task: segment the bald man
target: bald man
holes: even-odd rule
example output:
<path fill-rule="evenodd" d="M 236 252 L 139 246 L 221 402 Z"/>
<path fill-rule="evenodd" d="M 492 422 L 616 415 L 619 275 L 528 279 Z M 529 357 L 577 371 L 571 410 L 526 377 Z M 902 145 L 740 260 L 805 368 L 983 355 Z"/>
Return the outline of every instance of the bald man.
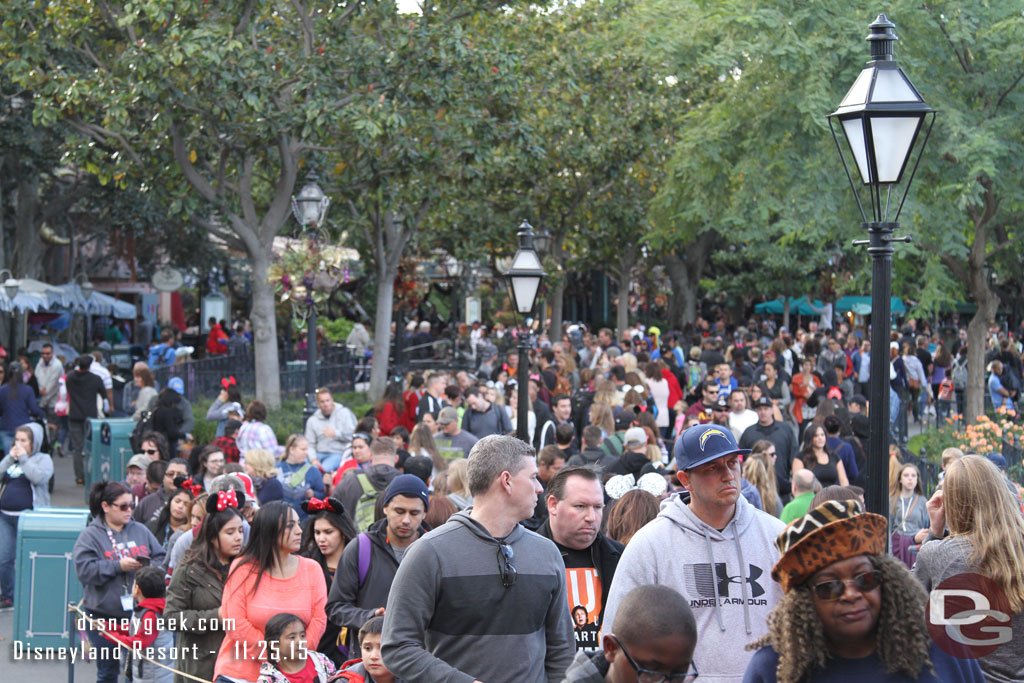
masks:
<path fill-rule="evenodd" d="M 663 675 L 665 679 L 696 673 L 692 661 L 697 641 L 697 629 L 694 616 L 685 598 L 674 589 L 661 585 L 644 585 L 633 589 L 623 598 L 610 631 L 604 633 L 601 651 L 596 653 L 578 652 L 562 683 L 637 683 L 639 669 Z"/>

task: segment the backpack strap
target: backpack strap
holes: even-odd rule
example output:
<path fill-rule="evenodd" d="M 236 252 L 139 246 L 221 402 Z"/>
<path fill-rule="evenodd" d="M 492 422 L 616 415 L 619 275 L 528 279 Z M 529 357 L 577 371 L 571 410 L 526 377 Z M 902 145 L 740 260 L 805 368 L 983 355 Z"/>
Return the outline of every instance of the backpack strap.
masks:
<path fill-rule="evenodd" d="M 361 589 L 366 577 L 370 566 L 371 552 L 371 541 L 369 537 L 365 532 L 358 535 L 358 584 Z"/>
<path fill-rule="evenodd" d="M 377 493 L 377 491 L 369 480 L 368 476 L 365 472 L 357 471 L 356 477 L 360 484 L 364 494 L 373 495 Z"/>

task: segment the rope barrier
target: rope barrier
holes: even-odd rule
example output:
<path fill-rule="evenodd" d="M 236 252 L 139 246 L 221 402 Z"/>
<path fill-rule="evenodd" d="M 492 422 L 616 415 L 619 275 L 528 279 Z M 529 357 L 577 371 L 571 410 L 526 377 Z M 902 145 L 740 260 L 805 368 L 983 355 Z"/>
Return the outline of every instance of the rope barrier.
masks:
<path fill-rule="evenodd" d="M 203 683 L 214 683 L 207 679 L 201 678 L 166 665 L 149 657 L 140 654 L 135 650 L 116 639 L 111 637 L 109 641 L 140 657 L 146 661 L 182 677 Z M 81 609 L 81 602 L 77 605 L 69 603 L 69 612 L 76 612 L 88 622 L 90 629 L 98 632 L 102 635 L 107 636 L 111 635 L 105 629 L 93 627 L 95 621 Z"/>

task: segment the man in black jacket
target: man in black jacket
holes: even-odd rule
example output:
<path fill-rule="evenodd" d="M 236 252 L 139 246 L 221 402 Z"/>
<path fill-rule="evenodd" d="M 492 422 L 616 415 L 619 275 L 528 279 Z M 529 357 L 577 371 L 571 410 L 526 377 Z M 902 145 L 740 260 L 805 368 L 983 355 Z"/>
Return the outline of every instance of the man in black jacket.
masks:
<path fill-rule="evenodd" d="M 86 419 L 98 417 L 98 402 L 107 397 L 103 381 L 89 370 L 94 358 L 88 355 L 78 357 L 76 371 L 67 373 L 66 384 L 69 400 L 68 418 L 69 422 L 69 433 L 76 484 L 84 484 L 84 464 L 82 451 L 83 447 Z"/>
<path fill-rule="evenodd" d="M 616 463 L 617 459 L 607 453 L 602 449 L 603 435 L 600 427 L 593 425 L 588 425 L 583 429 L 582 440 L 584 448 L 582 452 L 569 458 L 566 463 L 566 467 L 588 466 L 597 471 L 600 476 L 606 468 Z"/>
<path fill-rule="evenodd" d="M 754 402 L 759 421 L 746 429 L 739 440 L 738 448 L 749 449 L 759 440 L 767 440 L 776 447 L 775 473 L 779 493 L 785 503 L 792 499 L 791 493 L 791 481 L 792 463 L 797 454 L 797 441 L 792 429 L 788 424 L 775 421 L 773 415 L 773 405 L 771 399 L 764 395 Z"/>
<path fill-rule="evenodd" d="M 566 569 L 566 584 L 577 649 L 595 651 L 601 647 L 600 636 L 604 606 L 624 546 L 600 533 L 605 498 L 598 473 L 589 467 L 571 467 L 563 469 L 548 482 L 546 502 L 549 519 L 536 531 L 541 535 L 554 541 L 562 556 Z"/>
<path fill-rule="evenodd" d="M 350 541 L 344 550 L 329 591 L 326 610 L 328 622 L 348 631 L 346 641 L 352 658 L 359 654 L 358 630 L 370 617 L 383 615 L 395 575 L 408 547 L 429 529 L 421 523 L 428 508 L 429 496 L 426 486 L 417 476 L 409 474 L 395 477 L 385 490 L 383 501 L 385 517 L 371 525 L 368 530 Z"/>

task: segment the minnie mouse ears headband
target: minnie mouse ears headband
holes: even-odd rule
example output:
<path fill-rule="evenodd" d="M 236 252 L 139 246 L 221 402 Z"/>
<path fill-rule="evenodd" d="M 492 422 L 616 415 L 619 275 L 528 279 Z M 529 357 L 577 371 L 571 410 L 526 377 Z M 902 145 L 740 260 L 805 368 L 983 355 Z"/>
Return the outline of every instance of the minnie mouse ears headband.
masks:
<path fill-rule="evenodd" d="M 654 472 L 648 472 L 636 480 L 632 474 L 612 476 L 605 484 L 605 490 L 611 498 L 618 499 L 631 490 L 638 489 L 646 491 L 658 498 L 667 491 L 667 484 L 663 476 Z"/>
<path fill-rule="evenodd" d="M 344 513 L 344 507 L 340 500 L 330 497 L 320 500 L 315 497 L 301 503 L 302 511 L 308 514 L 312 514 L 323 511 L 333 512 L 340 514 Z"/>
<path fill-rule="evenodd" d="M 226 392 L 229 388 L 229 387 L 237 385 L 236 377 L 232 376 L 221 378 L 220 382 L 222 387 Z"/>
<path fill-rule="evenodd" d="M 245 505 L 246 499 L 245 494 L 232 489 L 227 491 L 220 491 L 209 495 L 206 502 L 206 509 L 208 513 L 212 514 L 226 509 L 230 507 L 239 510 Z"/>

